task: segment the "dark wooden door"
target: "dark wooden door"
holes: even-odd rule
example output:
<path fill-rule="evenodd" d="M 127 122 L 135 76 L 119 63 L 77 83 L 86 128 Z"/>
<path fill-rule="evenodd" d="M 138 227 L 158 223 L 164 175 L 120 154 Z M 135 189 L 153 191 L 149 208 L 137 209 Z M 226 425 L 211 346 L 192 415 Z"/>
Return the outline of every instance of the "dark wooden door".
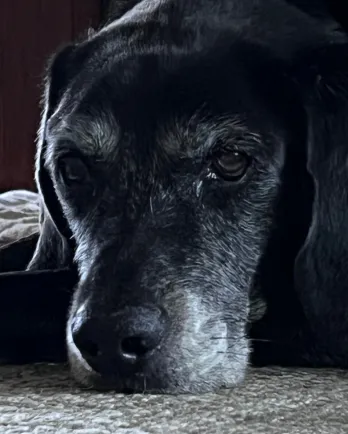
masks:
<path fill-rule="evenodd" d="M 39 105 L 41 90 L 42 75 L 47 57 L 60 45 L 73 39 L 88 27 L 98 25 L 101 0 L 0 0 L 0 191 L 17 188 L 34 189 L 33 174 L 36 133 L 39 121 Z"/>

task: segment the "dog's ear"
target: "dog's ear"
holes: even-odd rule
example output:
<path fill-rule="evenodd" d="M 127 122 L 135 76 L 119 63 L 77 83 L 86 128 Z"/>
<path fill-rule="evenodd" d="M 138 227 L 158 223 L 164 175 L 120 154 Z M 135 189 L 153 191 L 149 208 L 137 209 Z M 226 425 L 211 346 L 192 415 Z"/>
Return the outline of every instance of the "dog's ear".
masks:
<path fill-rule="evenodd" d="M 56 194 L 53 182 L 45 164 L 47 151 L 46 135 L 47 125 L 48 121 L 59 105 L 68 87 L 70 81 L 76 73 L 76 69 L 73 61 L 75 46 L 69 45 L 60 50 L 49 62 L 46 76 L 43 103 L 44 104 L 38 138 L 38 142 L 36 160 L 36 182 L 41 200 L 40 223 L 40 236 L 33 257 L 28 266 L 29 270 L 40 269 L 52 269 L 66 267 L 71 265 L 73 244 L 72 235 L 69 228 Z"/>
<path fill-rule="evenodd" d="M 308 125 L 307 168 L 314 178 L 319 175 L 318 171 L 320 163 L 326 163 L 329 156 L 334 154 L 344 143 L 347 138 L 347 127 L 348 73 L 348 40 L 347 43 L 334 44 L 318 50 L 305 57 L 296 68 L 299 72 L 296 78 L 301 88 L 304 106 L 307 114 Z"/>
<path fill-rule="evenodd" d="M 340 352 L 340 345 L 346 346 L 341 350 L 346 351 L 348 324 L 346 311 L 348 303 L 348 276 L 346 270 L 348 255 L 348 208 L 347 203 L 348 169 L 348 43 L 330 46 L 305 59 L 301 69 L 299 81 L 303 92 L 308 121 L 307 169 L 313 179 L 314 195 L 312 210 L 312 219 L 306 240 L 296 259 L 295 266 L 295 287 L 310 327 L 328 352 L 328 354 Z"/>

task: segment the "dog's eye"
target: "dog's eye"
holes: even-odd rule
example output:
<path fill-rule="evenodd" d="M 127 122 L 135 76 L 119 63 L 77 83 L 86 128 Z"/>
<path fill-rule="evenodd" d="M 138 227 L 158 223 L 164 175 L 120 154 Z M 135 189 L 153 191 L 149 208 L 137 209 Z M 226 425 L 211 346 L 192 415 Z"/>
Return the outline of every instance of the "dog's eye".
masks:
<path fill-rule="evenodd" d="M 213 163 L 213 168 L 216 174 L 226 180 L 231 181 L 239 181 L 246 173 L 250 164 L 250 158 L 245 154 L 241 152 L 235 151 L 224 151 L 215 157 Z"/>
<path fill-rule="evenodd" d="M 80 184 L 86 181 L 88 177 L 89 173 L 88 169 L 84 162 L 80 158 L 76 157 L 66 157 L 59 160 L 58 165 L 59 172 L 65 184 L 69 185 L 76 184 Z"/>

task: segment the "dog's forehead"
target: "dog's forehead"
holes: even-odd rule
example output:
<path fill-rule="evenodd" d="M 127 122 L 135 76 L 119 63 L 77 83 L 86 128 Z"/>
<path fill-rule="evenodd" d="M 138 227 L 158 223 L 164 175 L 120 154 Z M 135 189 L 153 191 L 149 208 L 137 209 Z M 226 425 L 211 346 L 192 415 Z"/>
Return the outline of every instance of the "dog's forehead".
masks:
<path fill-rule="evenodd" d="M 188 75 L 178 67 L 174 72 L 167 72 L 156 58 L 148 59 L 144 61 L 131 57 L 127 62 L 116 63 L 112 71 L 93 79 L 93 72 L 85 83 L 78 83 L 84 91 L 67 92 L 59 108 L 49 121 L 48 133 L 62 140 L 66 139 L 73 142 L 86 154 L 108 160 L 118 152 L 132 143 L 132 147 L 143 146 L 145 142 L 150 142 L 153 149 L 157 143 L 157 148 L 172 154 L 179 152 L 188 152 L 203 144 L 210 145 L 218 134 L 223 134 L 246 131 L 245 123 L 239 116 L 238 106 L 228 112 L 224 109 L 214 107 L 215 100 L 222 105 L 224 100 L 216 89 L 212 89 L 214 81 L 206 77 L 204 72 Z M 134 67 L 133 73 L 128 72 Z M 196 86 L 198 80 L 202 83 Z M 229 100 L 227 107 L 232 104 Z"/>
<path fill-rule="evenodd" d="M 233 45 L 231 56 L 215 56 L 210 51 L 196 57 L 188 56 L 174 58 L 166 53 L 145 55 L 134 53 L 114 62 L 111 69 L 101 71 L 92 68 L 82 75 L 78 75 L 66 93 L 60 106 L 49 122 L 53 135 L 62 139 L 66 138 L 73 142 L 87 155 L 109 161 L 126 151 L 142 153 L 146 146 L 152 152 L 162 152 L 176 156 L 182 152 L 184 157 L 191 157 L 193 152 L 207 151 L 218 137 L 222 138 L 240 136 L 255 143 L 255 137 L 260 144 L 260 136 L 264 133 L 278 127 L 273 115 L 274 90 L 271 94 L 264 89 L 273 84 L 273 80 L 254 80 L 254 69 L 245 63 L 237 47 Z"/>
<path fill-rule="evenodd" d="M 258 148 L 260 152 L 264 152 L 266 147 L 263 136 L 266 133 L 239 113 L 215 113 L 208 110 L 203 105 L 197 107 L 194 111 L 184 112 L 171 111 L 165 116 L 159 116 L 158 121 L 148 125 L 146 115 L 145 119 L 139 115 L 129 124 L 124 125 L 109 108 L 99 109 L 95 107 L 88 113 L 78 110 L 63 118 L 52 130 L 53 143 L 58 144 L 57 150 L 62 143 L 71 144 L 86 156 L 98 161 L 115 162 L 120 158 L 124 161 L 145 156 L 160 157 L 174 161 L 192 159 L 197 162 L 203 159 L 220 143 L 230 144 L 245 151 Z M 267 135 L 272 135 L 269 131 Z"/>

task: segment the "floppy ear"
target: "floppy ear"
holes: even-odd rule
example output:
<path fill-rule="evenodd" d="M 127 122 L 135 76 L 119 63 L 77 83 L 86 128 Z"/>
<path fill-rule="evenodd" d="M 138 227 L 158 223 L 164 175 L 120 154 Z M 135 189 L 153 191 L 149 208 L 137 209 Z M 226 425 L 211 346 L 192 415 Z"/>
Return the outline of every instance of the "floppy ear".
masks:
<path fill-rule="evenodd" d="M 74 69 L 72 65 L 72 57 L 75 47 L 73 44 L 64 48 L 55 55 L 50 61 L 46 78 L 44 97 L 44 109 L 42 115 L 39 133 L 36 161 L 36 182 L 41 199 L 40 224 L 40 235 L 33 258 L 29 264 L 28 269 L 32 270 L 39 269 L 54 269 L 70 266 L 74 248 L 71 234 L 61 206 L 58 200 L 52 180 L 45 164 L 47 150 L 46 135 L 47 122 L 58 106 L 74 73 Z"/>
<path fill-rule="evenodd" d="M 314 59 L 306 58 L 307 65 L 311 65 L 310 72 L 301 85 L 304 85 L 303 91 L 308 120 L 307 168 L 313 179 L 315 191 L 312 210 L 312 220 L 306 240 L 296 259 L 295 266 L 295 287 L 310 328 L 320 345 L 331 360 L 348 361 L 347 351 L 348 337 L 348 275 L 347 271 L 348 257 L 348 89 L 348 43 L 331 46 L 317 54 Z"/>

